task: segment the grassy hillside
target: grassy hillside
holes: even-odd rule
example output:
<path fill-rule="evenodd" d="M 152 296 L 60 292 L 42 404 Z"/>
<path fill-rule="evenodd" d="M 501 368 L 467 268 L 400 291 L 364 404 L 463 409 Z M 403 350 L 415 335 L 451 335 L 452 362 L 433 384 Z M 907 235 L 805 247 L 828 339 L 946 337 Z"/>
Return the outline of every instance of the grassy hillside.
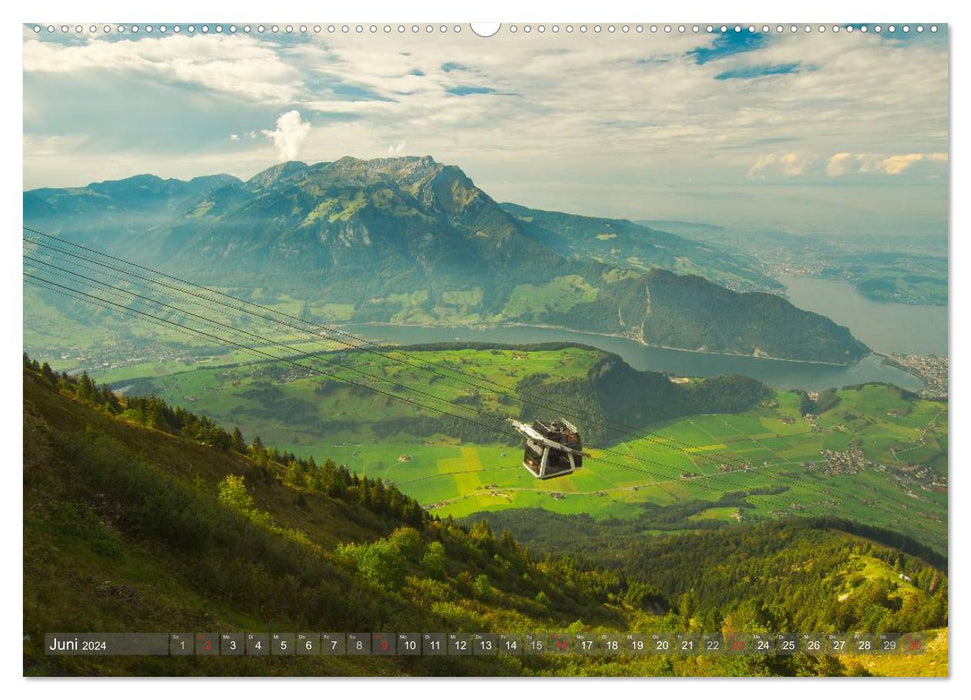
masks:
<path fill-rule="evenodd" d="M 616 420 L 634 430 L 663 420 L 702 413 L 731 413 L 748 409 L 770 393 L 760 382 L 736 375 L 674 383 L 661 373 L 634 370 L 619 357 L 591 347 L 558 343 L 518 346 L 476 343 L 441 343 L 417 346 L 319 352 L 287 362 L 210 363 L 193 371 L 138 377 L 134 368 L 105 372 L 98 377 L 131 394 L 157 394 L 175 403 L 186 405 L 225 422 L 262 423 L 259 432 L 284 428 L 309 435 L 359 438 L 366 434 L 381 439 L 404 433 L 416 436 L 450 434 L 471 442 L 490 443 L 503 438 L 487 427 L 479 430 L 459 420 L 444 425 L 435 408 L 470 417 L 482 412 L 499 418 L 494 424 L 504 434 L 503 417 L 540 417 L 552 411 L 583 425 L 589 443 L 613 444 L 623 433 L 611 428 Z M 424 411 L 394 399 L 394 395 L 419 401 L 433 410 Z"/>
<path fill-rule="evenodd" d="M 360 351 L 324 354 L 315 366 L 336 374 L 324 379 L 284 363 L 207 364 L 190 371 L 133 379 L 127 373 L 114 384 L 130 394 L 155 393 L 174 405 L 180 405 L 306 457 L 329 458 L 357 473 L 390 481 L 437 515 L 463 517 L 478 512 L 525 508 L 640 522 L 646 530 L 690 529 L 795 516 L 838 517 L 901 532 L 943 553 L 947 547 L 947 403 L 920 399 L 889 385 L 870 385 L 823 392 L 814 399 L 800 392 L 770 392 L 753 380 L 729 377 L 700 381 L 635 371 L 617 358 L 592 348 L 564 345 L 512 347 L 454 344 L 387 349 L 393 358 L 404 357 L 410 364 Z M 391 392 L 390 380 L 440 398 L 439 408 L 503 426 L 501 417 L 562 415 L 579 425 L 593 459 L 571 478 L 537 482 L 520 466 L 522 450 L 513 438 L 431 413 L 338 381 L 345 376 Z M 436 373 L 419 370 L 415 365 L 432 367 Z M 351 368 L 373 375 L 364 379 Z"/>
<path fill-rule="evenodd" d="M 352 658 L 301 660 L 194 660 L 45 657 L 40 647 L 45 631 L 300 630 L 563 630 L 582 616 L 591 628 L 624 628 L 629 613 L 620 603 L 623 586 L 611 575 L 578 572 L 572 580 L 562 579 L 547 565 L 536 563 L 510 538 L 496 538 L 487 529 L 467 530 L 422 516 L 408 525 L 374 495 L 380 482 L 352 479 L 343 494 L 332 497 L 294 478 L 288 467 L 247 448 L 247 456 L 139 425 L 92 402 L 67 396 L 42 375 L 25 371 L 25 672 L 32 675 L 87 673 L 212 674 L 258 673 L 339 674 L 531 673 L 530 660 L 481 663 L 478 659 L 356 660 Z"/>
<path fill-rule="evenodd" d="M 40 647 L 46 631 L 288 631 L 292 630 L 591 631 L 666 630 L 693 629 L 692 616 L 679 622 L 679 613 L 689 610 L 663 592 L 623 572 L 580 567 L 570 558 L 548 557 L 538 560 L 506 533 L 496 537 L 487 526 L 464 527 L 424 514 L 415 503 L 379 480 L 357 478 L 327 462 L 318 465 L 254 441 L 249 445 L 212 423 L 152 399 L 122 399 L 83 378 L 72 379 L 27 362 L 24 372 L 24 665 L 26 675 L 114 674 L 205 675 L 266 674 L 365 675 L 840 675 L 849 667 L 838 658 L 627 657 L 373 658 L 334 657 L 253 659 L 249 658 L 47 657 Z"/>

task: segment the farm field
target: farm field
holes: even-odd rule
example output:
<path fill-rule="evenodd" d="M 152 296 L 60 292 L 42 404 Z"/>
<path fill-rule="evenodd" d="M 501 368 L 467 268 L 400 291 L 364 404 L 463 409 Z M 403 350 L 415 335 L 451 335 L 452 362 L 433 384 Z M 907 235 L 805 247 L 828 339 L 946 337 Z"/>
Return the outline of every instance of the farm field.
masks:
<path fill-rule="evenodd" d="M 170 403 L 210 417 L 226 426 L 239 425 L 248 440 L 258 434 L 265 443 L 320 462 L 329 458 L 359 474 L 390 481 L 434 514 L 459 518 L 480 512 L 514 508 L 540 508 L 564 514 L 586 513 L 595 518 L 635 518 L 647 508 L 709 500 L 713 505 L 690 516 L 693 524 L 758 520 L 797 515 L 842 517 L 904 534 L 946 552 L 947 512 L 947 403 L 919 399 L 892 386 L 870 385 L 838 390 L 836 404 L 818 416 L 802 416 L 799 394 L 779 391 L 742 413 L 694 415 L 646 426 L 604 444 L 588 445 L 584 468 L 570 477 L 541 482 L 521 467 L 522 451 L 515 438 L 481 429 L 465 441 L 442 427 L 439 414 L 395 399 L 402 396 L 490 426 L 502 426 L 501 416 L 520 416 L 517 384 L 530 376 L 546 382 L 583 379 L 604 355 L 596 349 L 566 345 L 552 349 L 383 349 L 381 355 L 359 352 L 333 352 L 300 361 L 306 368 L 276 362 L 211 364 L 162 376 L 105 375 L 131 393 L 158 395 Z M 744 494 L 744 498 L 727 506 L 719 501 L 727 494 Z"/>

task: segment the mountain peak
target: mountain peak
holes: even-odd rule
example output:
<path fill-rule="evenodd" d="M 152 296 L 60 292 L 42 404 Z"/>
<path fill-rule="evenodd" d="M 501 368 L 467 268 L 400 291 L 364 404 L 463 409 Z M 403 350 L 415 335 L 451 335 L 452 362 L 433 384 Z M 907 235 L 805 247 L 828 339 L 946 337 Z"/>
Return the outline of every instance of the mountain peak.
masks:
<path fill-rule="evenodd" d="M 380 191 L 379 199 L 389 197 L 388 193 L 396 191 L 402 196 L 415 198 L 420 208 L 436 209 L 454 215 L 483 205 L 491 201 L 458 166 L 441 164 L 429 155 L 419 156 L 402 156 L 362 159 L 352 156 L 344 156 L 332 161 L 320 162 L 310 165 L 300 162 L 281 163 L 258 173 L 245 183 L 245 189 L 254 195 L 262 196 L 271 192 L 289 191 L 288 197 L 305 196 L 315 202 L 315 207 L 328 206 L 326 202 L 335 197 L 350 197 L 359 203 L 350 208 L 357 212 L 362 201 L 367 200 L 381 208 L 385 205 L 371 200 L 372 193 Z M 346 202 L 341 211 L 347 210 Z"/>
<path fill-rule="evenodd" d="M 453 170 L 465 177 L 456 166 L 446 166 L 438 162 L 431 155 L 419 156 L 403 156 L 362 159 L 347 155 L 333 161 L 323 161 L 311 165 L 298 161 L 290 161 L 272 166 L 258 173 L 244 183 L 250 191 L 269 189 L 302 173 L 330 178 L 338 178 L 346 182 L 362 184 L 386 178 L 390 178 L 405 189 L 412 189 L 427 182 L 445 170 Z"/>
<path fill-rule="evenodd" d="M 330 171 L 345 177 L 354 177 L 370 180 L 385 175 L 406 186 L 426 180 L 446 168 L 429 155 L 424 156 L 408 156 L 386 157 L 363 160 L 348 155 L 328 164 L 317 164 Z"/>
<path fill-rule="evenodd" d="M 299 161 L 287 161 L 270 167 L 256 174 L 244 183 L 247 188 L 251 190 L 259 190 L 269 188 L 281 181 L 290 178 L 295 174 L 309 168 L 306 163 Z"/>

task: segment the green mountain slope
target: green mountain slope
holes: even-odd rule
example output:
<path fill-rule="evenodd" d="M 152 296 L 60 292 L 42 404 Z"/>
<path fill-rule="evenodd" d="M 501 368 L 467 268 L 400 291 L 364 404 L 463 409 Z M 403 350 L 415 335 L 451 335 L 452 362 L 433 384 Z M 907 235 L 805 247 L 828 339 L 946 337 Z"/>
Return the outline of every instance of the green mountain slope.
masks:
<path fill-rule="evenodd" d="M 641 333 L 656 344 L 719 352 L 740 352 L 747 354 L 808 360 L 828 358 L 832 362 L 852 362 L 868 352 L 865 346 L 854 338 L 848 329 L 823 316 L 806 312 L 794 313 L 791 304 L 776 295 L 756 292 L 739 294 L 717 286 L 698 276 L 679 276 L 656 268 L 647 274 L 649 311 L 646 315 Z M 764 328 L 772 328 L 774 333 L 766 334 Z"/>
<path fill-rule="evenodd" d="M 507 529 L 536 551 L 577 556 L 586 567 L 612 568 L 640 582 L 656 595 L 674 601 L 683 624 L 749 630 L 813 630 L 826 633 L 861 632 L 916 632 L 948 625 L 947 560 L 926 547 L 894 533 L 846 521 L 819 518 L 701 529 L 687 534 L 644 536 L 650 528 L 679 523 L 683 529 L 692 527 L 690 503 L 678 508 L 661 509 L 633 523 L 597 522 L 585 516 L 559 515 L 545 512 L 507 511 L 485 515 L 491 527 Z"/>
<path fill-rule="evenodd" d="M 450 403 L 451 416 L 420 412 L 335 379 L 303 377 L 287 362 L 265 362 L 239 366 L 209 366 L 160 377 L 146 377 L 113 383 L 130 393 L 158 395 L 178 405 L 191 395 L 194 409 L 219 422 L 258 426 L 260 433 L 282 438 L 296 430 L 325 439 L 346 433 L 383 440 L 402 434 L 425 437 L 444 435 L 470 442 L 519 441 L 514 435 L 497 434 L 490 426 L 505 428 L 505 418 L 547 419 L 552 411 L 578 424 L 589 444 L 611 446 L 663 420 L 708 413 L 736 413 L 752 407 L 770 391 L 759 381 L 738 375 L 673 382 L 663 373 L 635 370 L 617 355 L 588 346 L 554 343 L 512 346 L 488 343 L 451 342 L 406 346 L 409 360 L 420 367 L 402 366 L 390 345 L 376 351 L 346 350 L 319 353 L 300 360 L 304 366 L 334 367 L 331 362 L 340 362 L 350 380 L 385 391 L 388 386 L 352 373 L 356 371 L 390 377 L 400 386 L 434 389 L 434 395 Z M 463 407 L 482 410 L 486 414 L 477 426 L 461 419 L 467 414 Z M 448 369 L 455 366 L 465 373 L 455 381 Z M 431 375 L 426 367 L 439 368 Z"/>
<path fill-rule="evenodd" d="M 946 577 L 910 556 L 827 527 L 783 523 L 708 534 L 695 540 L 631 540 L 628 564 L 597 569 L 557 555 L 538 560 L 506 533 L 498 537 L 483 523 L 468 528 L 430 518 L 393 488 L 374 480 L 356 478 L 329 462 L 319 466 L 253 442 L 155 399 L 123 399 L 83 378 L 70 378 L 28 361 L 24 370 L 24 666 L 26 675 L 277 675 L 838 675 L 850 672 L 904 672 L 883 664 L 860 665 L 838 657 L 528 657 L 259 658 L 51 657 L 41 651 L 45 631 L 429 631 L 578 632 L 760 630 L 809 614 L 833 594 L 861 613 L 852 620 L 872 630 L 893 619 L 900 630 L 946 624 Z M 780 595 L 793 617 L 779 617 Z M 946 672 L 946 657 L 934 672 Z M 738 570 L 758 573 L 739 578 Z"/>
<path fill-rule="evenodd" d="M 314 469 L 258 445 L 220 448 L 198 440 L 220 442 L 220 431 L 211 426 L 208 433 L 152 402 L 143 420 L 132 404 L 118 403 L 80 383 L 27 368 L 24 375 L 24 554 L 25 674 L 34 675 L 109 673 L 170 674 L 330 674 L 349 675 L 526 674 L 556 671 L 557 665 L 532 660 L 319 658 L 262 660 L 46 657 L 41 647 L 45 631 L 255 631 L 562 630 L 581 617 L 593 628 L 624 628 L 630 610 L 623 607 L 621 583 L 609 574 L 576 572 L 570 580 L 536 562 L 509 537 L 495 538 L 488 529 L 467 530 L 410 512 L 414 502 L 376 481 L 353 478 L 327 464 Z"/>
<path fill-rule="evenodd" d="M 591 347 L 563 343 L 520 346 L 453 342 L 364 351 L 322 351 L 283 362 L 214 361 L 181 364 L 169 370 L 150 363 L 116 370 L 100 376 L 128 394 L 153 394 L 225 425 L 239 425 L 247 435 L 259 434 L 270 443 L 304 456 L 331 457 L 358 473 L 391 481 L 436 514 L 462 517 L 485 510 L 531 508 L 636 520 L 659 505 L 664 514 L 642 529 L 681 530 L 687 517 L 698 527 L 790 516 L 834 516 L 896 530 L 942 552 L 947 550 L 948 456 L 947 403 L 923 399 L 890 385 L 867 384 L 809 395 L 802 391 L 770 391 L 749 377 L 729 376 L 700 380 L 636 371 L 618 357 Z M 578 426 L 593 460 L 570 478 L 536 483 L 519 464 L 520 451 L 505 418 L 543 418 L 563 416 Z M 447 417 L 340 380 L 359 382 L 449 411 Z"/>
<path fill-rule="evenodd" d="M 765 275 L 758 260 L 731 248 L 706 241 L 696 241 L 644 224 L 626 220 L 591 217 L 533 209 L 510 203 L 502 203 L 502 208 L 524 223 L 529 234 L 565 257 L 592 258 L 619 267 L 647 270 L 660 268 L 682 274 L 700 275 L 718 284 L 736 291 L 780 291 L 783 287 L 779 282 Z"/>
<path fill-rule="evenodd" d="M 223 175 L 184 183 L 145 176 L 69 190 L 35 190 L 24 193 L 24 224 L 210 285 L 265 302 L 296 302 L 304 316 L 317 319 L 429 324 L 481 322 L 543 324 L 628 336 L 649 343 L 687 349 L 845 363 L 853 363 L 869 351 L 843 327 L 768 295 L 739 294 L 702 279 L 661 272 L 658 267 L 701 273 L 737 287 L 772 288 L 747 259 L 623 222 L 614 222 L 627 244 L 624 254 L 606 255 L 586 244 L 591 225 L 575 226 L 576 217 L 502 208 L 458 168 L 437 163 L 429 157 L 362 160 L 347 157 L 331 163 L 278 165 L 244 182 Z M 647 255 L 648 243 L 658 255 Z"/>

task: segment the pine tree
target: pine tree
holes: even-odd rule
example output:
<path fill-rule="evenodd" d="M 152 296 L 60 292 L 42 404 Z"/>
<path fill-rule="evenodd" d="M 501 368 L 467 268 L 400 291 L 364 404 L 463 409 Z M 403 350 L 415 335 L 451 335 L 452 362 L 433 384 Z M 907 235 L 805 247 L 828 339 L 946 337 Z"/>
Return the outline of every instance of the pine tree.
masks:
<path fill-rule="evenodd" d="M 84 400 L 94 400 L 97 396 L 96 388 L 94 383 L 89 376 L 86 370 L 84 370 L 80 378 L 78 386 L 77 395 Z"/>
<path fill-rule="evenodd" d="M 57 386 L 58 382 L 58 376 L 47 362 L 44 362 L 41 368 L 41 372 L 45 379 L 53 386 Z"/>

